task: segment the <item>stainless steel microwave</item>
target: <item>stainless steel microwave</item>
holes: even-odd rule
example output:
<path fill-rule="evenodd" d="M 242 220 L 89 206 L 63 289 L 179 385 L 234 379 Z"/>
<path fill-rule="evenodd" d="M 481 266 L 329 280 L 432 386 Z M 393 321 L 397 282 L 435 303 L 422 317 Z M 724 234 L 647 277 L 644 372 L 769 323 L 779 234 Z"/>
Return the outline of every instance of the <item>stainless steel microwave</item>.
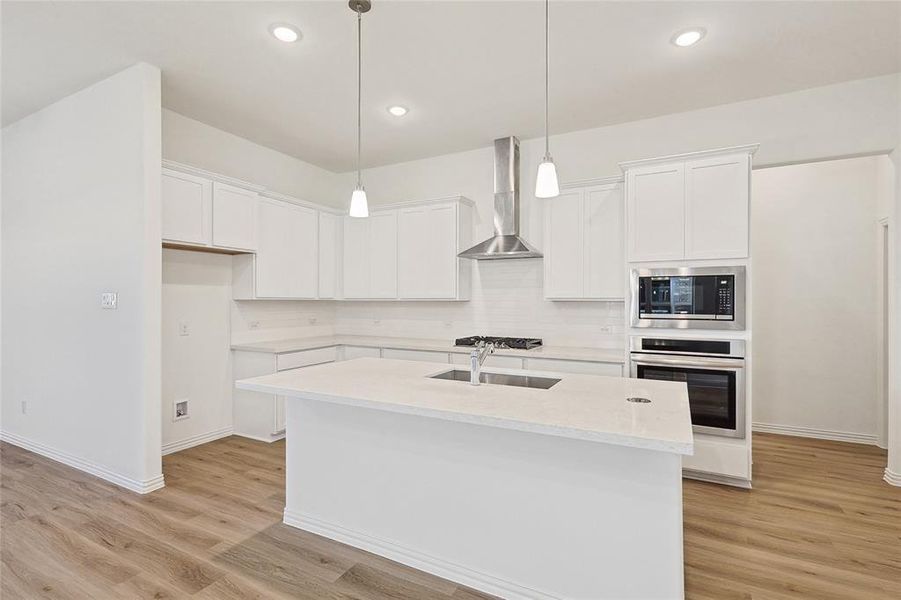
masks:
<path fill-rule="evenodd" d="M 663 328 L 741 330 L 745 329 L 745 266 L 728 267 L 697 267 L 650 269 L 634 269 L 631 273 L 631 323 L 633 327 L 652 327 Z"/>

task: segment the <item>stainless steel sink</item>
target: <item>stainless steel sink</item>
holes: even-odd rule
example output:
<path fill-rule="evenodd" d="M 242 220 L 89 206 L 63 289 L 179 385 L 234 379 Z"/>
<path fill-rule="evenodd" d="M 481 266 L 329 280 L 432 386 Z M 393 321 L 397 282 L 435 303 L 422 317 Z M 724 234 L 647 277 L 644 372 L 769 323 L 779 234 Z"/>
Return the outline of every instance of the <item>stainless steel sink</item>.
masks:
<path fill-rule="evenodd" d="M 481 372 L 479 379 L 481 383 L 522 387 L 540 389 L 548 389 L 560 381 L 560 379 L 525 375 L 505 374 L 486 372 Z M 470 383 L 470 372 L 466 370 L 454 369 L 431 376 L 430 378 L 465 382 Z"/>

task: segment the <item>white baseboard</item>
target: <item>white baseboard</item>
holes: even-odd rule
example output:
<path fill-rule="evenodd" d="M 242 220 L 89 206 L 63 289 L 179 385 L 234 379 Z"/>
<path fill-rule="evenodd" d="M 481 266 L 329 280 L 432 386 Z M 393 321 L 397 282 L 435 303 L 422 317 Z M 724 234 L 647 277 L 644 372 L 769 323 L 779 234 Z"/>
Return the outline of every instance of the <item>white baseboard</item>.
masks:
<path fill-rule="evenodd" d="M 181 440 L 162 445 L 162 455 L 166 455 L 209 442 L 232 435 L 234 429 L 231 426 L 221 429 L 197 435 Z"/>
<path fill-rule="evenodd" d="M 555 596 L 458 565 L 396 544 L 392 542 L 354 531 L 285 509 L 284 516 L 284 523 L 291 526 L 371 552 L 378 555 L 411 567 L 492 595 L 511 600 L 560 600 L 559 596 Z"/>
<path fill-rule="evenodd" d="M 285 438 L 285 433 L 283 433 L 266 438 L 260 436 L 256 436 L 244 433 L 233 431 L 232 434 L 233 435 L 267 443 L 271 443 L 275 442 Z"/>
<path fill-rule="evenodd" d="M 805 427 L 760 423 L 754 422 L 752 428 L 754 432 L 770 433 L 800 437 L 855 443 L 871 445 L 877 445 L 877 438 L 876 434 L 866 434 L 818 429 Z"/>
<path fill-rule="evenodd" d="M 746 479 L 732 476 L 708 473 L 691 469 L 683 469 L 682 474 L 683 478 L 713 483 L 746 489 L 752 489 L 752 482 Z"/>
<path fill-rule="evenodd" d="M 884 480 L 891 485 L 901 487 L 901 473 L 895 473 L 886 468 L 884 474 Z"/>
<path fill-rule="evenodd" d="M 104 467 L 50 447 L 40 443 L 29 440 L 19 435 L 0 431 L 0 440 L 4 441 L 32 452 L 108 481 L 114 484 L 140 494 L 145 494 L 164 487 L 164 478 L 162 474 L 146 480 L 138 480 L 118 474 Z"/>

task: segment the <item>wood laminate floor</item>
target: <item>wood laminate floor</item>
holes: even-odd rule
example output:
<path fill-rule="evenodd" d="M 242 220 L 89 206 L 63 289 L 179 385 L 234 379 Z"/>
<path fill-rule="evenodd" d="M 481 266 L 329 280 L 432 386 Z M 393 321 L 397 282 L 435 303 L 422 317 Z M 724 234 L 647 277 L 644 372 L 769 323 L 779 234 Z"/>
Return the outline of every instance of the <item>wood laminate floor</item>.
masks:
<path fill-rule="evenodd" d="M 143 497 L 8 444 L 0 444 L 0 596 L 4 600 L 19 598 L 195 598 L 201 600 L 260 598 L 318 600 L 483 600 L 489 596 L 282 524 L 285 446 L 230 437 L 163 458 L 167 487 Z M 759 434 L 755 435 L 755 490 L 746 491 L 686 480 L 684 489 L 686 598 L 708 600 L 901 599 L 901 490 L 881 481 L 885 452 L 868 446 Z"/>

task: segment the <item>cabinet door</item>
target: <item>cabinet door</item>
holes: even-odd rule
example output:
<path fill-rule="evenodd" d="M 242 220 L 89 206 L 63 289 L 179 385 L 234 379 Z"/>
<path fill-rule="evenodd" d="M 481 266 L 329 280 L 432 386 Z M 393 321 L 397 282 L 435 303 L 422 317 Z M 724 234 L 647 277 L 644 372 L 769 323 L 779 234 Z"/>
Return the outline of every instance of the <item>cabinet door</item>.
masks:
<path fill-rule="evenodd" d="M 625 260 L 624 255 L 624 226 L 622 185 L 587 188 L 584 193 L 585 268 L 584 293 L 586 298 L 618 299 L 624 297 Z"/>
<path fill-rule="evenodd" d="M 398 215 L 397 251 L 398 255 L 398 297 L 412 299 L 455 299 L 457 291 L 457 208 L 453 205 L 438 205 L 412 208 L 401 210 Z"/>
<path fill-rule="evenodd" d="M 688 162 L 685 167 L 686 189 L 685 236 L 685 257 L 691 259 L 718 258 L 743 258 L 748 256 L 749 188 L 749 154 L 741 153 Z"/>
<path fill-rule="evenodd" d="M 318 211 L 304 207 L 291 206 L 291 237 L 287 245 L 288 253 L 286 257 L 290 264 L 290 280 L 289 297 L 296 298 L 312 299 L 317 297 L 318 285 Z"/>
<path fill-rule="evenodd" d="M 397 298 L 397 211 L 372 214 L 368 219 L 370 244 L 369 253 L 369 277 L 370 281 L 369 290 L 369 298 Z"/>
<path fill-rule="evenodd" d="M 254 192 L 215 181 L 213 188 L 213 213 L 212 242 L 214 246 L 234 249 L 252 251 L 256 250 L 255 232 L 256 228 L 256 209 L 258 195 Z"/>
<path fill-rule="evenodd" d="M 161 221 L 162 239 L 170 241 L 202 245 L 211 244 L 212 220 L 212 181 L 175 171 L 164 169 L 162 173 L 161 190 Z"/>
<path fill-rule="evenodd" d="M 315 298 L 317 285 L 317 212 L 310 209 L 264 198 L 259 204 L 258 250 L 256 256 L 256 296 L 263 298 Z"/>
<path fill-rule="evenodd" d="M 338 229 L 340 220 L 337 215 L 319 212 L 318 223 L 319 228 L 318 235 L 318 256 L 319 260 L 318 269 L 318 298 L 335 298 L 337 294 L 337 282 L 338 266 L 337 262 L 338 252 Z"/>
<path fill-rule="evenodd" d="M 344 217 L 343 222 L 343 294 L 344 298 L 369 298 L 370 278 L 370 259 L 369 220 L 373 217 L 367 218 L 360 218 Z"/>
<path fill-rule="evenodd" d="M 399 297 L 411 299 L 427 298 L 431 292 L 429 288 L 430 278 L 429 272 L 432 267 L 433 244 L 431 238 L 428 207 L 417 207 L 401 210 L 398 215 L 398 231 L 397 238 L 398 258 L 397 262 L 398 266 L 397 281 Z"/>
<path fill-rule="evenodd" d="M 629 260 L 634 261 L 647 261 L 681 259 L 684 255 L 684 167 L 682 163 L 663 165 L 652 165 L 630 169 L 627 176 L 628 194 L 627 202 L 628 216 Z"/>
<path fill-rule="evenodd" d="M 580 189 L 562 193 L 558 197 L 545 202 L 546 220 L 544 265 L 545 269 L 545 297 L 550 298 L 580 298 L 583 294 L 583 257 L 584 253 L 583 234 L 583 193 Z"/>

